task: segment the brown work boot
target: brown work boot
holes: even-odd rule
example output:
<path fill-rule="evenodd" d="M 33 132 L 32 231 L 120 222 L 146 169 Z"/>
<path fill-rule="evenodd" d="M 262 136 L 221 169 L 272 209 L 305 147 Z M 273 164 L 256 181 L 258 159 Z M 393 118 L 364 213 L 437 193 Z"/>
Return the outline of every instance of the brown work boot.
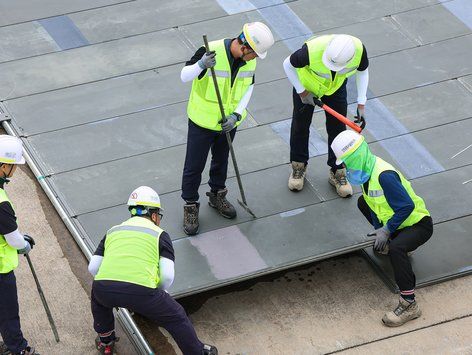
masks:
<path fill-rule="evenodd" d="M 187 202 L 184 206 L 184 215 L 183 226 L 184 232 L 188 235 L 196 235 L 199 231 L 199 207 L 201 205 L 197 202 Z"/>
<path fill-rule="evenodd" d="M 386 313 L 382 319 L 383 325 L 390 327 L 395 327 L 400 326 L 411 320 L 415 319 L 421 316 L 421 311 L 418 306 L 416 300 L 411 303 L 400 297 L 399 303 L 395 310 Z"/>
<path fill-rule="evenodd" d="M 295 162 L 291 162 L 292 171 L 289 177 L 288 184 L 288 188 L 292 191 L 301 191 L 303 188 L 304 184 L 304 180 L 306 173 L 306 167 L 305 163 L 301 162 L 297 162 L 293 161 Z"/>
<path fill-rule="evenodd" d="M 218 210 L 221 215 L 226 218 L 231 219 L 235 218 L 237 214 L 235 209 L 233 205 L 226 199 L 226 196 L 229 191 L 225 188 L 216 192 L 207 192 L 206 194 L 209 198 L 209 205 L 214 208 Z"/>
<path fill-rule="evenodd" d="M 345 168 L 341 169 L 337 169 L 336 173 L 333 173 L 331 169 L 329 179 L 330 184 L 336 188 L 336 191 L 339 196 L 344 198 L 352 196 L 353 192 L 352 186 L 350 184 L 347 180 L 346 177 L 346 169 Z"/>

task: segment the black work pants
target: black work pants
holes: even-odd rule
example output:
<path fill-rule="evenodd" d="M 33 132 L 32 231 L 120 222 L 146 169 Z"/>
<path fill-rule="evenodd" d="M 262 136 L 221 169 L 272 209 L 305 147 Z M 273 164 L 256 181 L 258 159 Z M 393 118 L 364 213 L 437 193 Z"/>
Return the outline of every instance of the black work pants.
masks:
<path fill-rule="evenodd" d="M 198 201 L 199 197 L 198 191 L 202 178 L 201 176 L 206 164 L 207 159 L 210 149 L 212 154 L 209 176 L 209 185 L 212 191 L 217 191 L 225 188 L 225 184 L 227 176 L 228 160 L 229 148 L 226 136 L 224 133 L 203 128 L 195 124 L 189 118 L 188 123 L 188 131 L 186 155 L 182 180 L 182 198 L 186 201 Z M 230 132 L 231 139 L 233 140 L 236 132 L 236 128 Z"/>
<path fill-rule="evenodd" d="M 203 343 L 199 340 L 193 327 L 182 306 L 173 299 L 169 294 L 162 290 L 158 289 L 153 289 L 125 282 L 111 281 L 94 281 L 92 286 L 91 303 L 92 312 L 94 320 L 94 328 L 97 333 L 106 333 L 114 330 L 114 320 L 113 307 L 121 307 L 142 315 L 150 319 L 160 326 L 164 328 L 170 333 L 184 355 L 201 355 L 203 348 Z"/>
<path fill-rule="evenodd" d="M 18 299 L 17 293 L 16 278 L 13 271 L 5 274 L 0 274 L 0 333 L 5 344 L 13 354 L 22 352 L 28 345 L 22 334 L 20 323 Z"/>
<path fill-rule="evenodd" d="M 416 280 L 409 257 L 406 253 L 413 251 L 428 241 L 433 233 L 433 227 L 432 218 L 427 216 L 414 225 L 396 231 L 391 235 L 389 245 L 389 254 L 390 260 L 394 273 L 395 280 L 398 286 L 400 291 L 410 291 L 415 289 Z M 366 202 L 362 194 L 358 200 L 358 208 L 366 218 L 372 225 L 372 211 Z"/>
<path fill-rule="evenodd" d="M 309 157 L 309 141 L 310 127 L 314 110 L 314 107 L 310 105 L 304 105 L 301 100 L 299 95 L 293 88 L 293 113 L 291 126 L 290 143 L 290 160 L 307 164 Z M 334 172 L 343 166 L 337 166 L 335 162 L 336 158 L 334 153 L 331 148 L 331 143 L 337 135 L 346 129 L 345 125 L 329 113 L 325 112 L 326 122 L 326 127 L 328 138 L 328 158 L 327 163 Z M 336 92 L 329 96 L 322 96 L 321 101 L 342 115 L 346 116 L 347 112 L 347 79 L 340 88 Z"/>

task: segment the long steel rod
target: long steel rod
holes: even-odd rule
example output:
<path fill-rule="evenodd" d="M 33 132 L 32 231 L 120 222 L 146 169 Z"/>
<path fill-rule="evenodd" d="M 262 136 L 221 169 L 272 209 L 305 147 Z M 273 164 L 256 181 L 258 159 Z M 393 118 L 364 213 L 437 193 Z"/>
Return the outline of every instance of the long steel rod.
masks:
<path fill-rule="evenodd" d="M 53 191 L 26 147 L 24 150 L 24 155 L 29 167 L 37 179 L 39 183 L 48 197 L 73 237 L 88 260 L 92 257 L 92 252 L 82 236 L 66 212 L 65 209 Z M 119 312 L 117 312 L 117 318 L 127 332 L 134 345 L 141 355 L 148 355 L 155 354 L 127 310 L 121 308 Z M 16 132 L 8 121 L 2 121 L 2 126 L 8 134 L 19 137 Z"/>

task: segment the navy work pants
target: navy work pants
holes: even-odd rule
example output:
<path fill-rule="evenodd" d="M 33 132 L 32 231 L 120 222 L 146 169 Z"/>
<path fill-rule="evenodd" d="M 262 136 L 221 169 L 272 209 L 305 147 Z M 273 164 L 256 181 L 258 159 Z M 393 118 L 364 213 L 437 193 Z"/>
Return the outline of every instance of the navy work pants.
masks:
<path fill-rule="evenodd" d="M 121 307 L 142 315 L 150 319 L 160 326 L 166 329 L 172 336 L 184 355 L 202 355 L 203 343 L 199 340 L 191 323 L 182 306 L 173 299 L 169 294 L 162 290 L 149 288 L 129 283 L 116 281 L 103 281 L 93 281 L 91 300 L 91 307 L 94 320 L 94 328 L 97 333 L 101 334 L 111 332 L 114 328 L 114 320 L 113 307 Z"/>
<path fill-rule="evenodd" d="M 410 291 L 415 289 L 416 278 L 411 265 L 410 259 L 407 253 L 415 250 L 429 240 L 433 233 L 433 225 L 431 217 L 425 217 L 417 223 L 409 227 L 403 228 L 392 233 L 389 244 L 389 251 L 388 255 L 394 272 L 394 277 L 400 291 Z M 370 223 L 373 225 L 371 212 L 373 213 L 362 195 L 358 198 L 358 208 Z"/>
<path fill-rule="evenodd" d="M 211 175 L 208 182 L 212 191 L 217 191 L 225 188 L 225 184 L 227 175 L 229 147 L 227 141 L 226 135 L 224 133 L 203 128 L 195 124 L 189 118 L 188 126 L 187 148 L 182 180 L 182 197 L 185 201 L 194 202 L 198 201 L 199 197 L 198 189 L 200 185 L 202 177 L 201 176 L 206 164 L 207 158 L 210 150 L 212 155 L 209 175 Z M 237 129 L 233 129 L 230 133 L 231 139 L 233 140 Z"/>
<path fill-rule="evenodd" d="M 309 143 L 310 127 L 314 110 L 313 105 L 304 105 L 299 95 L 293 88 L 293 111 L 290 136 L 290 160 L 307 164 L 309 157 Z M 326 127 L 328 138 L 328 159 L 327 163 L 334 172 L 342 166 L 335 165 L 336 158 L 331 148 L 331 143 L 337 135 L 346 129 L 345 124 L 341 122 L 329 113 L 325 112 L 326 122 Z M 340 88 L 336 92 L 329 96 L 323 96 L 321 99 L 322 102 L 344 116 L 347 114 L 347 97 L 346 80 Z"/>
<path fill-rule="evenodd" d="M 27 342 L 24 338 L 21 330 L 19 314 L 19 309 L 17 293 L 16 278 L 13 271 L 5 274 L 0 274 L 0 333 L 5 344 L 12 353 L 19 353 L 27 347 Z"/>

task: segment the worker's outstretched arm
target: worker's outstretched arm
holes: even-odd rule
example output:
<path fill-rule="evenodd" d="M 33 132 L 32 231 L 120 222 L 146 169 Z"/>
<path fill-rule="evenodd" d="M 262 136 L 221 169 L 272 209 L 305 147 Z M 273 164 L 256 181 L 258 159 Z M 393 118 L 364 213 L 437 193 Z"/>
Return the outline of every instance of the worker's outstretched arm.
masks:
<path fill-rule="evenodd" d="M 4 236 L 7 243 L 12 247 L 19 250 L 25 248 L 27 243 L 24 238 L 24 236 L 20 233 L 18 229 L 16 229 L 16 230 L 10 233 L 5 234 Z"/>
<path fill-rule="evenodd" d="M 385 228 L 391 233 L 395 232 L 398 228 L 409 216 L 413 211 L 415 207 L 414 203 L 406 190 L 402 184 L 399 175 L 393 171 L 383 171 L 379 177 L 379 182 L 384 192 L 385 197 L 388 203 L 395 213 L 386 224 Z"/>
<path fill-rule="evenodd" d="M 367 92 L 369 80 L 369 75 L 368 68 L 364 69 L 366 70 L 361 71 L 357 71 L 356 76 L 357 98 L 357 103 L 360 105 L 365 105 L 365 104 L 367 100 Z"/>
<path fill-rule="evenodd" d="M 98 272 L 102 262 L 105 250 L 105 247 L 106 235 L 105 235 L 100 242 L 94 254 L 90 260 L 88 267 L 88 270 L 92 276 L 95 276 Z"/>
<path fill-rule="evenodd" d="M 249 86 L 234 112 L 238 113 L 240 116 L 242 113 L 247 107 L 252 95 L 254 88 L 254 84 L 253 84 Z"/>
<path fill-rule="evenodd" d="M 201 74 L 204 69 L 201 68 L 197 61 L 197 63 L 190 65 L 185 66 L 182 68 L 181 75 L 181 81 L 185 83 L 193 80 L 199 76 Z"/>
<path fill-rule="evenodd" d="M 287 76 L 287 77 L 295 89 L 298 94 L 299 94 L 305 91 L 304 87 L 300 81 L 295 67 L 291 64 L 290 57 L 292 56 L 288 56 L 284 61 L 283 64 L 284 70 Z"/>
<path fill-rule="evenodd" d="M 171 260 L 163 257 L 160 257 L 159 262 L 159 274 L 160 279 L 159 288 L 164 290 L 168 290 L 172 284 L 174 280 L 175 273 L 174 266 L 174 261 Z"/>

